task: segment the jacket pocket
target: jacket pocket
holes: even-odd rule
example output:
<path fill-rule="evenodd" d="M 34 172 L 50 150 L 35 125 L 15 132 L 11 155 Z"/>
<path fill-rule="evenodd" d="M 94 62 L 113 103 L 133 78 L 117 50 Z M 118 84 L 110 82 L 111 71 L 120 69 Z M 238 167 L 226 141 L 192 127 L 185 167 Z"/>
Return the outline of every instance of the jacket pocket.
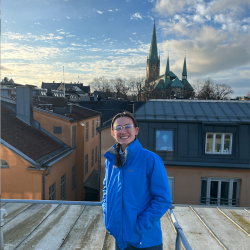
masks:
<path fill-rule="evenodd" d="M 138 233 L 136 229 L 137 219 L 137 209 L 132 209 L 134 210 L 130 210 L 129 216 L 127 216 L 127 220 L 124 221 L 123 228 L 124 241 L 129 242 L 127 243 L 132 243 L 136 244 L 140 243 L 141 239 L 141 237 Z"/>

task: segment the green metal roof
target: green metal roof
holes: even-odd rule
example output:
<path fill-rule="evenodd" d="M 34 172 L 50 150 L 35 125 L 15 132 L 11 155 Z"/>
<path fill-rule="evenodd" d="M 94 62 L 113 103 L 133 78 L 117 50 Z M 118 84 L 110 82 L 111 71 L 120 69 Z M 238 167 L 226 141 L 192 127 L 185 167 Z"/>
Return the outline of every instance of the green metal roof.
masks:
<path fill-rule="evenodd" d="M 186 90 L 190 90 L 193 91 L 194 90 L 192 86 L 190 84 L 187 79 L 182 79 L 182 81 L 181 81 L 184 86 L 185 91 Z"/>
<path fill-rule="evenodd" d="M 182 83 L 178 78 L 177 76 L 172 82 L 171 87 L 172 88 L 184 88 L 183 84 Z"/>

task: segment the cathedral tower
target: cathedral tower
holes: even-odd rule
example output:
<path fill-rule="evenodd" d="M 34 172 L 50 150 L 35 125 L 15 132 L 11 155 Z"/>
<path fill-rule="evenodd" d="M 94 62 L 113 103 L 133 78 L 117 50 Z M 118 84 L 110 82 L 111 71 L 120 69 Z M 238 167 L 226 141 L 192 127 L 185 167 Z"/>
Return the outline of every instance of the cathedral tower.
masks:
<path fill-rule="evenodd" d="M 153 32 L 152 36 L 150 50 L 149 55 L 147 59 L 146 68 L 147 66 L 146 73 L 146 82 L 148 83 L 156 79 L 160 74 L 160 56 L 158 55 L 157 46 L 156 33 L 155 24 L 155 20 L 154 23 Z"/>

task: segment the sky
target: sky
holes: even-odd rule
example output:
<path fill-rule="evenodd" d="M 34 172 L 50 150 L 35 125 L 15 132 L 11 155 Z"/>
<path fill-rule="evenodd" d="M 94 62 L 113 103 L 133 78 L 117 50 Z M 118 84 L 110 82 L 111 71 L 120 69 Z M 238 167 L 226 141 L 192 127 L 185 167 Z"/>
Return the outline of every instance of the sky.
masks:
<path fill-rule="evenodd" d="M 95 78 L 103 76 L 108 79 L 137 77 L 146 76 L 146 61 L 149 51 L 155 17 L 157 41 L 161 60 L 160 74 L 164 74 L 166 66 L 168 51 L 170 60 L 170 69 L 181 79 L 184 57 L 186 52 L 188 81 L 192 84 L 210 77 L 217 83 L 230 85 L 234 91 L 232 96 L 245 96 L 250 89 L 250 37 L 249 33 L 250 17 L 250 0 L 103 0 L 1 0 L 1 11 L 2 30 L 1 39 L 1 80 L 5 77 L 12 78 L 16 83 L 25 84 L 31 84 L 41 87 L 42 82 L 63 82 L 63 66 L 64 70 L 65 82 L 81 82 L 86 86 Z"/>

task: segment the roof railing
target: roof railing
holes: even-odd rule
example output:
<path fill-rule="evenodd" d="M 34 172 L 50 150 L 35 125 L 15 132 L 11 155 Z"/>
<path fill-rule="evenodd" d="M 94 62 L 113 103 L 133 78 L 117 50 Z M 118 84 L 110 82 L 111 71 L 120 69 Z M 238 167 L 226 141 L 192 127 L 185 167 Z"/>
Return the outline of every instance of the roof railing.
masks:
<path fill-rule="evenodd" d="M 178 223 L 173 211 L 174 207 L 173 205 L 172 205 L 168 212 L 169 212 L 171 220 L 174 226 L 177 233 L 176 240 L 175 250 L 181 250 L 181 242 L 186 250 L 192 250 L 192 249 L 183 232 L 182 229 Z"/>

